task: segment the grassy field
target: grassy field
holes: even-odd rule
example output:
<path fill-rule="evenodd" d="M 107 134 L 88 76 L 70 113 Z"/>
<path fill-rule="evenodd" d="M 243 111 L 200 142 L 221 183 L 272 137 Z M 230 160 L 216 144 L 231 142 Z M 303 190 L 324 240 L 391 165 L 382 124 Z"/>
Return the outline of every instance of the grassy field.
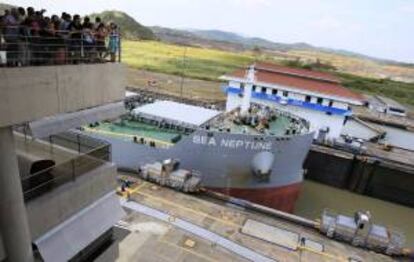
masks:
<path fill-rule="evenodd" d="M 127 63 L 131 68 L 144 70 L 202 80 L 207 80 L 217 82 L 209 85 L 207 82 L 195 82 L 187 83 L 187 87 L 193 85 L 191 95 L 200 96 L 209 95 L 218 97 L 209 97 L 209 99 L 224 99 L 219 93 L 218 77 L 223 74 L 247 65 L 256 60 L 257 56 L 261 60 L 277 62 L 283 61 L 285 58 L 275 54 L 273 56 L 265 55 L 258 56 L 251 52 L 230 52 L 212 49 L 192 47 L 186 47 L 154 41 L 125 41 L 122 46 L 123 56 L 123 61 Z M 345 86 L 357 91 L 369 94 L 379 94 L 393 98 L 403 103 L 407 104 L 414 105 L 414 83 L 407 83 L 394 81 L 386 79 L 377 79 L 353 75 L 346 73 L 339 73 Z M 337 67 L 337 63 L 341 63 L 363 75 L 365 71 L 362 62 L 351 58 L 345 61 L 339 61 L 337 57 L 331 61 L 329 57 L 325 57 L 326 61 Z M 171 86 L 171 91 L 176 92 L 179 88 L 178 79 L 175 79 L 176 84 Z M 138 77 L 129 77 L 136 83 L 145 83 L 144 78 L 139 80 Z M 297 55 L 302 55 L 304 59 L 310 59 L 310 53 L 294 53 Z M 206 91 L 208 86 L 218 86 L 210 92 Z M 162 89 L 169 89 L 168 85 L 164 84 Z M 197 88 L 197 85 L 202 85 L 204 88 Z M 142 73 L 135 73 L 142 77 Z M 166 76 L 159 76 L 165 80 Z"/>
<path fill-rule="evenodd" d="M 219 82 L 213 81 L 202 80 L 191 78 L 182 78 L 182 77 L 173 75 L 136 69 L 130 67 L 128 71 L 128 82 L 131 89 L 137 88 L 142 90 L 146 90 L 163 94 L 182 97 L 193 100 L 207 102 L 224 102 L 226 98 L 224 92 L 221 90 Z"/>
<path fill-rule="evenodd" d="M 183 75 L 188 77 L 206 80 L 218 81 L 218 77 L 223 74 L 231 71 L 241 66 L 245 66 L 254 61 L 254 55 L 246 53 L 234 53 L 217 50 L 191 47 L 185 47 L 153 41 L 141 41 L 137 42 L 129 41 L 125 41 L 122 46 L 123 57 L 123 61 L 134 68 L 176 75 Z"/>
<path fill-rule="evenodd" d="M 328 63 L 334 66 L 343 72 L 364 77 L 377 78 L 392 78 L 393 80 L 400 81 L 414 82 L 414 67 L 402 66 L 391 64 L 387 64 L 359 58 L 330 53 L 326 53 L 304 50 L 293 50 L 286 53 L 293 56 L 299 57 L 303 60 L 315 61 L 315 59 L 319 59 L 323 63 Z"/>
<path fill-rule="evenodd" d="M 367 94 L 374 95 L 381 95 L 389 97 L 394 99 L 402 103 L 407 105 L 414 106 L 414 84 L 410 83 L 398 82 L 386 79 L 375 79 L 357 76 L 355 75 L 345 74 L 341 73 L 343 74 L 339 74 L 342 79 L 342 84 L 347 87 L 353 90 Z"/>

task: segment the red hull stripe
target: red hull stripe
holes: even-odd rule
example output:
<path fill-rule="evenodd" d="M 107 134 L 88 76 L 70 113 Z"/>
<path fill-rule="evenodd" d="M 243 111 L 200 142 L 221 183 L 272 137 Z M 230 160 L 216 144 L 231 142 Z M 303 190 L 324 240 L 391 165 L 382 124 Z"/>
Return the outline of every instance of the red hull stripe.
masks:
<path fill-rule="evenodd" d="M 273 188 L 253 188 L 249 189 L 231 188 L 208 188 L 217 192 L 237 198 L 243 199 L 259 204 L 287 212 L 292 213 L 294 210 L 295 204 L 299 196 L 300 191 L 301 187 L 301 183 L 297 183 L 291 185 Z"/>

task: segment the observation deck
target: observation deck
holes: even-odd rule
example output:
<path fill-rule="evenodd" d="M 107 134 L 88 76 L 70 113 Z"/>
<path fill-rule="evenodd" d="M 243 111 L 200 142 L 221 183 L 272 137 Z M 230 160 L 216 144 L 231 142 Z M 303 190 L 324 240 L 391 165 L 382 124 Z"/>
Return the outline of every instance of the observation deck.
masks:
<path fill-rule="evenodd" d="M 117 60 L 110 63 L 95 59 L 93 55 L 94 46 L 84 47 L 81 40 L 73 42 L 61 42 L 61 46 L 51 48 L 46 41 L 41 44 L 23 37 L 16 50 L 11 42 L 5 44 L 9 45 L 5 50 L 0 44 L 0 146 L 0 261 L 31 261 L 39 259 L 47 261 L 88 260 L 96 257 L 97 249 L 108 250 L 115 254 L 117 248 L 113 248 L 112 225 L 121 218 L 123 212 L 114 194 L 116 179 L 116 165 L 111 162 L 111 152 L 110 145 L 98 140 L 65 131 L 90 123 L 117 116 L 122 113 L 126 82 L 124 65 L 120 63 L 120 52 Z M 8 62 L 1 62 L 6 57 Z"/>

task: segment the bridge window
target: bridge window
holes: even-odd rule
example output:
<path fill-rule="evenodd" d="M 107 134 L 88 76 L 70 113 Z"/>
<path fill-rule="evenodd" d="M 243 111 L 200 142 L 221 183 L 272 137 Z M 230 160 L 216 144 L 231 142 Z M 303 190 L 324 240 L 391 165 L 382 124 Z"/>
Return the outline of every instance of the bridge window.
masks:
<path fill-rule="evenodd" d="M 288 91 L 283 91 L 283 96 L 286 97 L 288 96 Z"/>
<path fill-rule="evenodd" d="M 245 84 L 244 83 L 240 83 L 240 88 L 243 93 L 245 86 Z"/>
<path fill-rule="evenodd" d="M 267 89 L 266 87 L 262 87 L 261 90 L 262 93 L 265 94 Z"/>
<path fill-rule="evenodd" d="M 277 95 L 278 91 L 277 89 L 273 89 L 272 91 L 272 95 Z"/>
<path fill-rule="evenodd" d="M 318 96 L 317 101 L 318 104 L 322 104 L 323 100 L 324 99 L 319 97 Z"/>
<path fill-rule="evenodd" d="M 311 96 L 307 95 L 305 98 L 305 101 L 310 103 L 311 101 Z"/>
<path fill-rule="evenodd" d="M 333 105 L 333 101 L 331 99 L 329 102 L 329 107 L 332 107 Z"/>
<path fill-rule="evenodd" d="M 255 92 L 256 92 L 256 86 L 254 84 L 252 87 L 252 91 Z"/>

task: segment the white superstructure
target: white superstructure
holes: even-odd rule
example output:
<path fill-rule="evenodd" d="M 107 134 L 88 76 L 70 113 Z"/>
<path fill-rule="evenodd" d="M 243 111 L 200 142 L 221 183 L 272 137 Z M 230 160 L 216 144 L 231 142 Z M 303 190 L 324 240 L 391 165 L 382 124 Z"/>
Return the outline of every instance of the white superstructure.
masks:
<path fill-rule="evenodd" d="M 265 63 L 256 63 L 247 70 L 239 70 L 231 74 L 222 76 L 221 79 L 229 82 L 225 87 L 227 98 L 226 110 L 231 111 L 237 107 L 248 108 L 249 103 L 254 103 L 263 104 L 293 113 L 306 119 L 310 122 L 310 129 L 316 133 L 314 137 L 326 138 L 331 139 L 339 137 L 346 119 L 351 113 L 351 105 L 363 105 L 362 97 L 358 94 L 351 91 L 340 85 L 339 79 L 327 73 L 318 72 L 309 70 L 291 68 Z"/>

